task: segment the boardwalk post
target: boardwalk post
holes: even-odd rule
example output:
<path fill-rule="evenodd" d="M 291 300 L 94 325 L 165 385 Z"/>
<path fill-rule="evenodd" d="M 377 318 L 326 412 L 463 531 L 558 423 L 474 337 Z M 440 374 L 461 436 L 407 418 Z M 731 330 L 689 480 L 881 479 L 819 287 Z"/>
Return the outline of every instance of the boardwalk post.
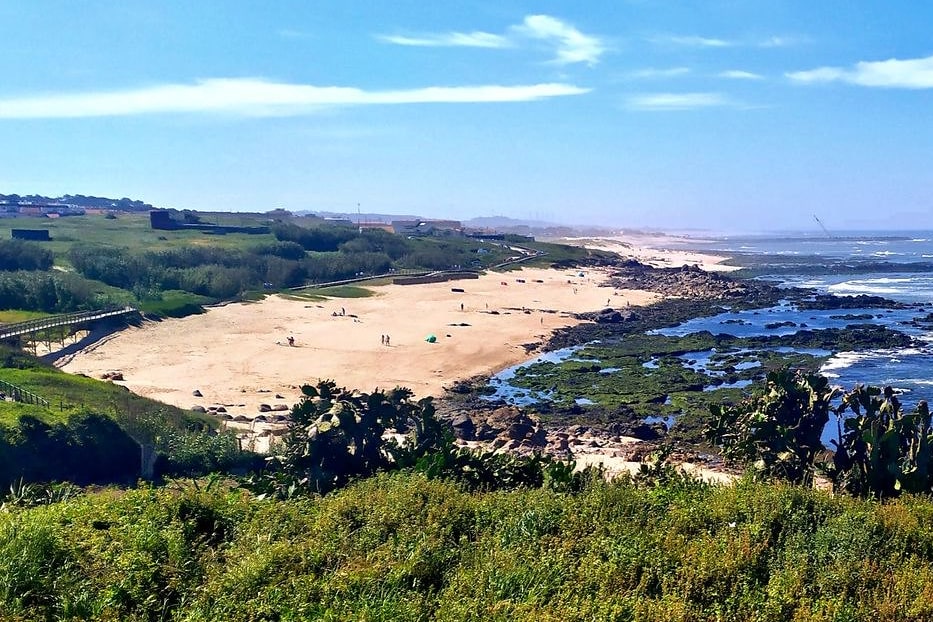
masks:
<path fill-rule="evenodd" d="M 154 479 L 155 467 L 158 455 L 153 444 L 140 443 L 140 477 L 146 480 L 150 480 Z"/>

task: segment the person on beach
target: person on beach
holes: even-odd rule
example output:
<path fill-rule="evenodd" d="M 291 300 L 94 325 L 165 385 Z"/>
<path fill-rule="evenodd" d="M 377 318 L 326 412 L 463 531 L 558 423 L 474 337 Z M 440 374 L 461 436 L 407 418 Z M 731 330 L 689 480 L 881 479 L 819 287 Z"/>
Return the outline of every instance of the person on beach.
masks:
<path fill-rule="evenodd" d="M 385 345 L 388 346 L 390 345 L 390 337 L 387 333 L 387 335 L 385 335 Z"/>
<path fill-rule="evenodd" d="M 295 341 L 294 337 L 290 335 L 290 336 L 287 337 L 287 341 L 289 346 L 293 346 L 295 345 Z"/>
<path fill-rule="evenodd" d="M 381 336 L 381 343 L 383 346 L 385 345 L 386 337 L 384 334 L 382 335 Z"/>

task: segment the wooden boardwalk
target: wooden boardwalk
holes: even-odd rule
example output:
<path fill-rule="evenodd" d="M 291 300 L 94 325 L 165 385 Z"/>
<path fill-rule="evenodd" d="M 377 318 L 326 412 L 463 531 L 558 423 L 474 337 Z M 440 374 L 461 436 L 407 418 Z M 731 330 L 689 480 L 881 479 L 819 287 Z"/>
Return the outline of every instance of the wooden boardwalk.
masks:
<path fill-rule="evenodd" d="M 139 310 L 131 305 L 121 307 L 110 307 L 92 311 L 76 312 L 45 317 L 12 324 L 0 325 L 0 340 L 8 339 L 13 337 L 30 334 L 53 328 L 78 325 L 102 319 L 138 314 Z"/>

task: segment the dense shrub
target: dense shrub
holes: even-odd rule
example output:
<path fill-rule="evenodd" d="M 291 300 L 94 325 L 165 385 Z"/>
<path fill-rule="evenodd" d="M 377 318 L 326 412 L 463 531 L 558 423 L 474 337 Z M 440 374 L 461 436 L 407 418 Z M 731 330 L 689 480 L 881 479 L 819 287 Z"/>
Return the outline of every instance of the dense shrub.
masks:
<path fill-rule="evenodd" d="M 0 272 L 0 309 L 24 309 L 55 313 L 72 311 L 98 307 L 110 302 L 94 292 L 87 281 L 75 274 L 52 272 L 20 271 L 18 272 Z"/>
<path fill-rule="evenodd" d="M 6 271 L 29 270 L 49 270 L 52 266 L 54 257 L 51 251 L 37 243 L 13 239 L 15 240 L 0 240 L 0 270 Z"/>
<path fill-rule="evenodd" d="M 16 425 L 8 428 L 0 427 L 0 489 L 5 488 L 15 481 L 67 481 L 82 485 L 97 483 L 132 482 L 139 476 L 140 448 L 111 418 L 95 414 L 84 414 L 71 417 L 66 424 L 50 425 L 32 416 L 21 416 Z"/>

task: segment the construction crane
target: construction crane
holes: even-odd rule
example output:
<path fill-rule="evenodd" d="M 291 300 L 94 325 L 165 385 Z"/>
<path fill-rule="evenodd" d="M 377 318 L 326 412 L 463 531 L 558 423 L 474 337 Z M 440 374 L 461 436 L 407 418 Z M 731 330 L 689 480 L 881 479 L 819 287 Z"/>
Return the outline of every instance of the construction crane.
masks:
<path fill-rule="evenodd" d="M 816 214 L 812 214 L 814 219 L 826 235 L 827 237 L 832 238 L 833 236 L 832 235 L 819 218 Z"/>

